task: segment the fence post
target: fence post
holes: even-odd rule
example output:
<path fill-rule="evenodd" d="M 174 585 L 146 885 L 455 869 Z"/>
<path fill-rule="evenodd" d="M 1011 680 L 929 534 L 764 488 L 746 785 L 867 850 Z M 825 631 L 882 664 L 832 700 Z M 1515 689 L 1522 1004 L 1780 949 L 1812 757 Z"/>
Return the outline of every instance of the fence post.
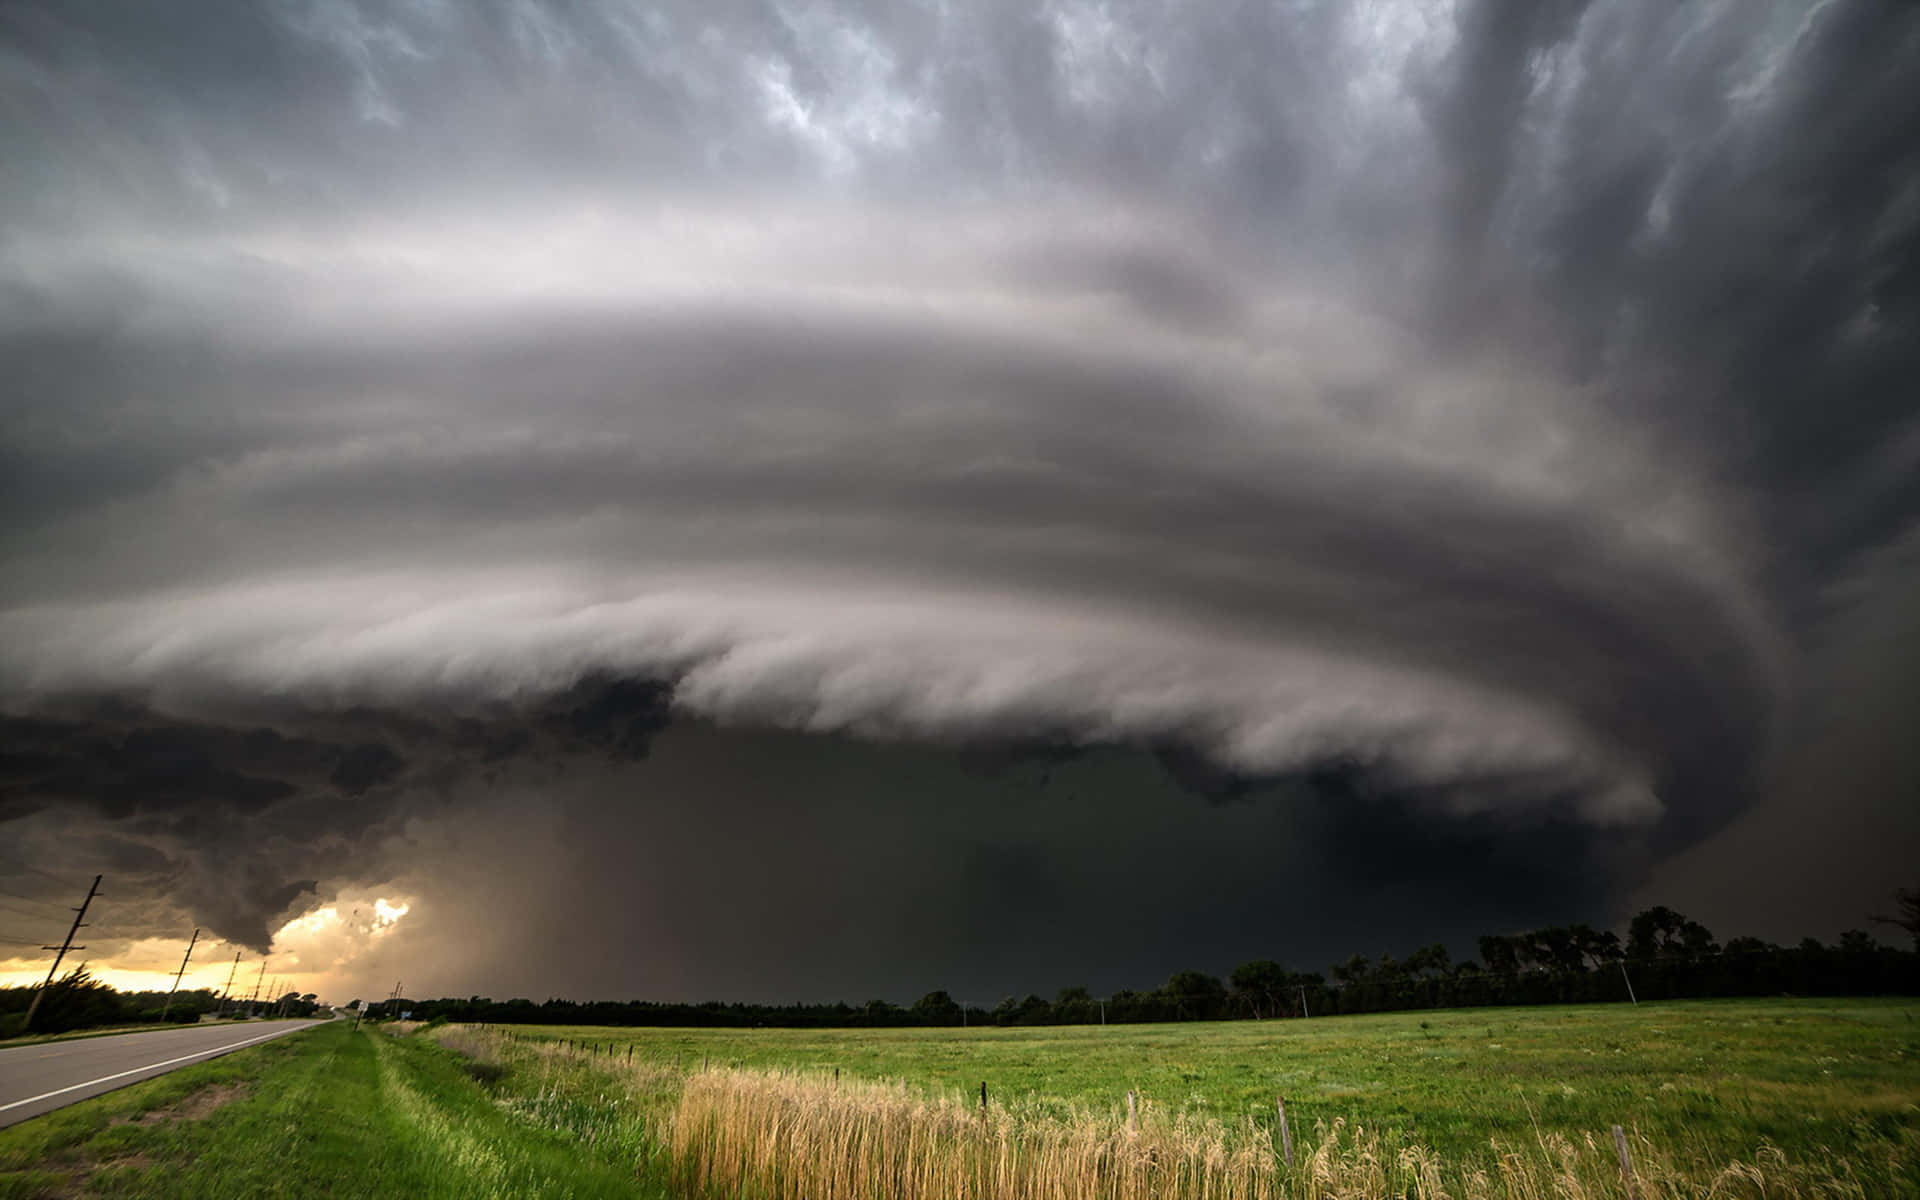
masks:
<path fill-rule="evenodd" d="M 1625 1135 L 1622 1127 L 1617 1124 L 1611 1127 L 1629 1200 L 1641 1200 L 1632 1166 Z"/>
<path fill-rule="evenodd" d="M 1283 1097 L 1276 1096 L 1276 1102 L 1278 1119 L 1282 1142 L 1282 1154 L 1284 1164 L 1290 1168 L 1293 1163 L 1293 1145 Z"/>
<path fill-rule="evenodd" d="M 1127 1120 L 1127 1131 L 1129 1135 L 1137 1134 L 1137 1101 L 1135 1091 L 1129 1090 L 1126 1095 L 1128 1115 Z"/>

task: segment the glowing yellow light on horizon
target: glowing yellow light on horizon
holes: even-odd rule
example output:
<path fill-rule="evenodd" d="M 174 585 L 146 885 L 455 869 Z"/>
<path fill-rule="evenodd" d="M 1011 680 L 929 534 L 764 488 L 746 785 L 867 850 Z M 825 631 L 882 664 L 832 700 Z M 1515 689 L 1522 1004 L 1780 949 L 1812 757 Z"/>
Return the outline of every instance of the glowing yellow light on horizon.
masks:
<path fill-rule="evenodd" d="M 286 989 L 306 991 L 316 982 L 324 982 L 327 972 L 345 967 L 378 940 L 390 934 L 400 920 L 412 911 L 412 899 L 375 897 L 368 916 L 364 898 L 344 898 L 284 922 L 273 936 L 273 950 L 267 957 L 269 975 L 279 977 Z M 164 991 L 172 987 L 183 947 L 181 940 L 159 937 L 129 938 L 111 957 L 90 960 L 76 953 L 61 968 L 62 975 L 84 962 L 90 974 L 123 991 Z M 233 951 L 238 948 L 215 938 L 202 937 L 179 985 L 182 990 L 222 990 L 229 978 Z M 27 954 L 0 951 L 0 986 L 37 986 L 44 979 L 52 955 Z M 236 993 L 243 994 L 244 975 L 233 980 Z M 259 962 L 255 952 L 245 951 L 244 958 L 250 964 Z"/>
<path fill-rule="evenodd" d="M 130 954 L 104 959 L 70 959 L 59 968 L 61 976 L 84 963 L 89 975 L 117 989 L 129 992 L 167 991 L 173 987 L 180 948 L 178 944 L 168 945 L 161 939 L 140 939 L 163 946 L 173 958 L 173 965 L 144 964 Z M 40 985 L 46 977 L 51 955 L 39 957 L 0 955 L 0 986 L 31 987 Z M 227 978 L 227 964 L 216 954 L 204 960 L 197 955 L 180 980 L 179 988 L 185 992 L 200 989 L 219 991 Z M 204 940 L 199 944 L 203 949 L 220 944 Z"/>

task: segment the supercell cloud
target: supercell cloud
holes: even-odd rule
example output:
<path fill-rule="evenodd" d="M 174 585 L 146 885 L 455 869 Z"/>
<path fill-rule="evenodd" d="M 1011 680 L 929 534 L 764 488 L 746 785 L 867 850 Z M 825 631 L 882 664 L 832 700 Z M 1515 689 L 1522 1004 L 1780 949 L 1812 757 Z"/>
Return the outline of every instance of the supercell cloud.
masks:
<path fill-rule="evenodd" d="M 1385 915 L 1349 935 L 1411 943 L 1540 914 L 1603 919 L 1665 862 L 1762 813 L 1816 818 L 1829 790 L 1882 817 L 1914 794 L 1914 763 L 1891 749 L 1914 708 L 1920 524 L 1920 16 L 1901 3 L 848 4 L 288 3 L 20 5 L 0 17 L 0 477 L 0 809 L 13 859 L 126 878 L 133 935 L 196 920 L 261 949 L 279 923 L 348 893 L 404 886 L 422 921 L 521 829 L 544 848 L 523 883 L 559 913 L 580 845 L 613 834 L 714 858 L 679 890 L 808 875 L 781 848 L 878 874 L 867 892 L 822 886 L 815 924 L 768 933 L 818 948 L 860 927 L 863 895 L 903 919 L 983 871 L 1009 920 L 1063 911 L 1128 853 L 1032 825 L 1080 808 L 1152 840 L 1171 810 L 1194 838 L 1166 869 L 1228 890 L 1137 946 L 1066 961 L 1117 975 L 1262 949 L 1273 937 L 1230 916 L 1278 886 L 1222 840 L 1246 815 L 1316 896 L 1406 887 L 1450 914 L 1400 936 Z M 1054 954 L 1003 980 L 971 925 L 908 980 L 852 958 L 752 975 L 753 939 L 700 938 L 657 912 L 677 852 L 661 848 L 644 896 L 613 881 L 577 904 L 646 907 L 646 969 L 550 985 L 841 994 L 841 987 L 1052 987 Z M 450 961 L 446 989 L 549 985 L 552 975 Z M 1861 750 L 1805 762 L 1839 696 Z M 800 764 L 751 786 L 728 781 L 732 754 Z M 488 948 L 494 964 L 537 956 L 533 929 Z M 1079 801 L 1044 783 L 1049 762 L 1105 798 Z M 929 866 L 919 875 L 862 866 L 892 854 Z"/>

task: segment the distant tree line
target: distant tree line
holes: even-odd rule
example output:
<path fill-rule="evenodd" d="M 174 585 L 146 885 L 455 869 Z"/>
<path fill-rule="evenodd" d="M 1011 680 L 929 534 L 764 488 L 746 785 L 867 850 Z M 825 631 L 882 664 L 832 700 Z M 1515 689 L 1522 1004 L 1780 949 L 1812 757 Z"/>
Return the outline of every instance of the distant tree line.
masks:
<path fill-rule="evenodd" d="M 1626 938 L 1582 924 L 1479 938 L 1480 961 L 1453 961 L 1444 945 L 1429 945 L 1400 958 L 1355 956 L 1322 972 L 1294 972 L 1276 961 L 1258 960 L 1235 967 L 1226 980 L 1195 970 L 1177 972 L 1158 988 L 1095 997 L 1084 987 L 1063 988 L 1054 998 L 1009 996 L 992 1008 L 964 1004 L 938 990 L 905 1007 L 875 999 L 864 1005 L 687 1003 L 458 998 L 383 1002 L 367 1008 L 372 1019 L 408 1011 L 415 1019 L 497 1023 L 656 1026 L 900 1027 L 982 1025 L 1050 1025 L 1244 1019 L 1274 1019 L 1419 1009 L 1777 995 L 1920 994 L 1920 893 L 1901 893 L 1902 917 L 1885 919 L 1914 935 L 1913 951 L 1884 946 L 1863 931 L 1848 931 L 1832 946 L 1809 938 L 1790 948 L 1743 936 L 1721 945 L 1703 925 L 1661 905 L 1634 916 Z"/>
<path fill-rule="evenodd" d="M 163 1016 L 167 1023 L 193 1024 L 220 1009 L 220 994 L 210 988 L 175 991 L 170 1002 L 165 990 L 125 992 L 102 982 L 82 967 L 49 984 L 33 1021 L 33 1034 L 54 1033 L 116 1025 L 161 1023 Z M 24 1019 L 38 987 L 0 987 L 0 1037 L 15 1037 L 23 1033 Z M 289 993 L 278 1001 L 261 1000 L 253 1008 L 258 1012 L 293 1016 L 312 1016 L 318 1008 L 316 994 Z M 233 1011 L 246 1012 L 244 1001 L 228 1005 Z"/>

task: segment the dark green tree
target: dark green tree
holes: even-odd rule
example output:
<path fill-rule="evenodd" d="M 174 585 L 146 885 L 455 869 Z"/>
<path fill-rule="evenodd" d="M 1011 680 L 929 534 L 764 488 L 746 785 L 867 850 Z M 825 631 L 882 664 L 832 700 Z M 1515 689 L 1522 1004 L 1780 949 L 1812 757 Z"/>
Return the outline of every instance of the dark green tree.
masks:
<path fill-rule="evenodd" d="M 1576 951 L 1589 967 L 1597 970 L 1618 960 L 1623 953 L 1619 936 L 1611 930 L 1597 931 L 1587 924 L 1581 923 L 1570 927 Z"/>
<path fill-rule="evenodd" d="M 915 1002 L 910 1011 L 914 1018 L 922 1024 L 933 1025 L 959 1024 L 963 1018 L 960 1005 L 943 989 L 928 993 Z"/>
<path fill-rule="evenodd" d="M 1840 936 L 1838 947 L 1843 954 L 1862 955 L 1871 954 L 1881 949 L 1880 944 L 1869 934 L 1862 930 L 1855 929 L 1844 931 Z"/>
<path fill-rule="evenodd" d="M 1007 995 L 995 1009 L 992 1017 L 998 1025 L 1040 1024 L 1050 1023 L 1052 1016 L 1052 1008 L 1045 999 L 1037 995 L 1031 994 L 1022 999 Z"/>
<path fill-rule="evenodd" d="M 1444 944 L 1436 943 L 1416 950 L 1407 956 L 1403 965 L 1408 972 L 1417 976 L 1444 975 L 1449 972 L 1451 965 L 1451 957 Z"/>
<path fill-rule="evenodd" d="M 1374 963 L 1363 955 L 1355 954 L 1345 962 L 1331 966 L 1330 971 L 1335 981 L 1342 985 L 1354 985 L 1365 981 L 1371 977 Z"/>
<path fill-rule="evenodd" d="M 1279 997 L 1288 985 L 1289 976 L 1282 964 L 1269 960 L 1255 960 L 1236 967 L 1229 976 L 1234 995 L 1242 1000 L 1257 1018 L 1276 1014 L 1279 1007 Z"/>
<path fill-rule="evenodd" d="M 1477 943 L 1481 958 L 1488 971 L 1505 974 L 1513 973 L 1519 969 L 1517 938 L 1506 935 L 1482 935 Z"/>
<path fill-rule="evenodd" d="M 1890 925 L 1902 929 L 1912 937 L 1915 951 L 1920 951 L 1920 887 L 1895 892 L 1897 911 L 1893 916 L 1878 916 L 1872 919 L 1878 923 Z"/>
<path fill-rule="evenodd" d="M 1628 955 L 1635 959 L 1642 959 L 1718 953 L 1718 949 L 1709 930 L 1703 925 L 1666 906 L 1655 906 L 1635 915 L 1629 926 Z"/>
<path fill-rule="evenodd" d="M 129 1018 L 120 996 L 112 987 L 93 976 L 84 965 L 48 985 L 33 1026 L 33 1033 L 61 1032 L 112 1024 Z"/>
<path fill-rule="evenodd" d="M 1200 971 L 1189 970 L 1177 972 L 1171 976 L 1162 991 L 1174 1005 L 1181 1019 L 1216 1019 L 1221 1015 L 1227 995 L 1226 986 L 1217 978 Z"/>
<path fill-rule="evenodd" d="M 1532 964 L 1543 969 L 1564 972 L 1575 972 L 1582 969 L 1583 959 L 1574 930 L 1569 927 L 1547 927 L 1533 931 L 1529 938 Z"/>

